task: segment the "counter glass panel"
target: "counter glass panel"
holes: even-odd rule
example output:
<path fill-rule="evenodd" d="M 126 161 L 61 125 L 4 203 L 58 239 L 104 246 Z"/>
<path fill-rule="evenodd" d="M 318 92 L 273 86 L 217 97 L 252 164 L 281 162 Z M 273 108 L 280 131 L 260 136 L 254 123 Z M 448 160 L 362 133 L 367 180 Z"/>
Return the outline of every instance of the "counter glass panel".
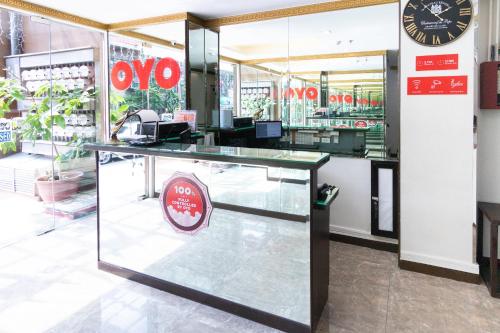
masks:
<path fill-rule="evenodd" d="M 310 277 L 310 170 L 305 170 L 196 159 L 146 156 L 134 154 L 121 161 L 101 166 L 99 175 L 100 211 L 100 260 L 112 264 L 276 315 L 297 322 L 310 325 L 311 294 Z M 160 192 L 165 182 L 176 172 L 191 173 L 207 186 L 209 196 L 214 208 L 208 226 L 194 234 L 179 233 L 164 219 L 158 196 L 144 199 L 145 171 L 150 170 L 153 164 L 155 192 Z M 289 158 L 302 163 L 314 163 L 319 160 L 303 152 L 281 151 L 247 151 L 239 148 L 228 153 L 220 150 L 214 153 L 273 159 Z M 191 148 L 192 154 L 206 154 L 205 147 Z"/>

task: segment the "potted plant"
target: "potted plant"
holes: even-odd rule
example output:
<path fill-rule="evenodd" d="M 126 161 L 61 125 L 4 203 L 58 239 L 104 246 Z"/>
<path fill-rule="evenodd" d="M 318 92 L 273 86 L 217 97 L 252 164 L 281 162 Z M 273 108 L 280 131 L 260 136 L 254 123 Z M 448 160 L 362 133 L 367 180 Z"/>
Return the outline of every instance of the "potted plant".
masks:
<path fill-rule="evenodd" d="M 21 136 L 23 139 L 32 141 L 33 145 L 38 140 L 52 140 L 52 131 L 54 124 L 64 129 L 66 125 L 64 115 L 69 116 L 74 112 L 90 101 L 94 93 L 92 90 L 81 90 L 69 91 L 64 87 L 56 84 L 54 85 L 43 85 L 34 93 L 32 106 L 22 125 Z M 83 139 L 74 135 L 72 139 L 68 144 L 72 148 L 64 154 L 59 154 L 56 144 L 52 143 L 54 151 L 56 152 L 56 166 L 46 174 L 37 178 L 36 183 L 38 193 L 44 202 L 52 202 L 62 200 L 72 195 L 78 191 L 78 184 L 80 179 L 83 175 L 83 171 L 62 171 L 61 165 L 69 160 L 76 159 L 90 155 L 90 153 L 83 150 Z"/>

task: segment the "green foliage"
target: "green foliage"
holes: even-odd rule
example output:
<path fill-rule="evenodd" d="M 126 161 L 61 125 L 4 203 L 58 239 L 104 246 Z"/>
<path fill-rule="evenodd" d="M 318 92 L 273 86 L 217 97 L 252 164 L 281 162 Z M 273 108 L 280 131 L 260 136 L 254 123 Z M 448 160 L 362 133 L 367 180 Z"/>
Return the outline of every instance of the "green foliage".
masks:
<path fill-rule="evenodd" d="M 68 116 L 80 108 L 86 103 L 90 102 L 95 93 L 92 89 L 83 90 L 76 90 L 70 91 L 63 86 L 55 84 L 47 84 L 41 86 L 33 95 L 33 103 L 27 117 L 24 119 L 21 134 L 23 139 L 32 141 L 34 145 L 37 139 L 47 140 L 51 140 L 53 124 L 55 124 L 65 129 L 65 122 L 64 115 Z M 53 110 L 51 110 L 51 100 L 53 104 Z"/>
<path fill-rule="evenodd" d="M 126 103 L 125 98 L 121 95 L 114 91 L 111 91 L 110 96 L 110 110 L 111 108 L 110 116 L 110 120 L 112 124 L 116 123 L 124 114 L 129 109 L 129 105 L 127 104 Z"/>
<path fill-rule="evenodd" d="M 247 114 L 251 114 L 257 120 L 263 117 L 263 111 L 268 110 L 273 103 L 269 97 L 259 97 L 251 95 L 242 97 L 241 104 L 242 108 L 246 110 Z"/>
<path fill-rule="evenodd" d="M 20 101 L 24 99 L 24 94 L 25 90 L 17 81 L 12 79 L 0 78 L 0 118 L 4 117 L 5 113 L 9 112 L 11 106 L 14 101 Z"/>
<path fill-rule="evenodd" d="M 91 155 L 90 151 L 83 149 L 83 144 L 86 142 L 80 137 L 76 137 L 76 135 L 74 135 L 72 141 L 67 144 L 72 147 L 72 149 L 63 154 L 59 154 L 56 158 L 56 161 L 61 162 L 67 161 L 73 159 L 87 157 Z"/>
<path fill-rule="evenodd" d="M 134 110 L 146 109 L 146 108 L 157 111 L 159 113 L 163 113 L 165 112 L 172 113 L 179 108 L 179 97 L 174 90 L 167 90 L 158 86 L 156 82 L 151 82 L 148 92 L 135 89 L 129 89 L 125 92 L 124 99 L 126 104 L 128 105 Z M 147 94 L 149 91 L 149 107 L 147 107 Z"/>
<path fill-rule="evenodd" d="M 2 78 L 0 78 L 0 118 L 3 118 L 7 112 L 9 112 L 12 104 L 16 101 L 21 101 L 24 99 L 24 95 L 25 89 L 19 84 L 17 80 Z M 11 142 L 0 143 L 0 149 L 4 155 L 10 151 L 16 151 L 16 137 L 14 131 L 13 137 Z"/>

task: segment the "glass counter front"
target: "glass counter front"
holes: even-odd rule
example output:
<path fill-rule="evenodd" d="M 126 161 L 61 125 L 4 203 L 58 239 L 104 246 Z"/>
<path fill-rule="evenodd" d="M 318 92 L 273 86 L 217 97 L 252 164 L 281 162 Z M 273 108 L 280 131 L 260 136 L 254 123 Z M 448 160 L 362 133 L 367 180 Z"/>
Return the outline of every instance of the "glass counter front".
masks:
<path fill-rule="evenodd" d="M 328 231 L 329 215 L 323 215 L 315 207 L 318 168 L 329 160 L 329 155 L 320 153 L 234 148 L 229 152 L 220 147 L 186 145 L 185 150 L 174 151 L 165 147 L 143 148 L 144 153 L 138 153 L 138 148 L 121 145 L 89 144 L 86 149 L 111 151 L 124 157 L 121 161 L 98 166 L 99 238 L 99 267 L 127 278 L 220 308 L 286 331 L 310 332 L 326 302 L 328 283 L 328 263 L 322 259 L 328 258 Z M 151 196 L 144 195 L 147 182 L 153 187 Z M 228 157 L 235 158 L 232 162 L 221 160 Z M 278 161 L 281 165 L 268 166 Z"/>

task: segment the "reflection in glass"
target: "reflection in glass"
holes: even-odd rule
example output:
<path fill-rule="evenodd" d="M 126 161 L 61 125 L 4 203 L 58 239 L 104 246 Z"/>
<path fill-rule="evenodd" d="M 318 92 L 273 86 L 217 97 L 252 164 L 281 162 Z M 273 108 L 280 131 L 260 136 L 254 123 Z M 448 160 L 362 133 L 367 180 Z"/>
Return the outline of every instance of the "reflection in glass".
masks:
<path fill-rule="evenodd" d="M 143 193 L 144 177 L 139 167 L 132 171 L 133 165 L 127 161 L 111 164 L 102 169 L 100 188 L 100 260 L 248 306 L 299 322 L 310 325 L 310 228 L 309 215 L 303 223 L 279 218 L 270 218 L 232 210 L 214 209 L 208 227 L 193 235 L 176 232 L 164 219 L 158 199 L 136 200 Z M 268 170 L 264 167 L 249 167 L 240 164 L 167 158 L 156 158 L 156 189 L 160 189 L 162 185 L 174 172 L 189 170 L 207 186 L 212 203 L 229 203 L 235 205 L 302 214 L 307 210 L 303 199 L 309 192 L 309 171 L 286 169 Z M 302 178 L 303 184 L 286 182 L 286 178 Z"/>

